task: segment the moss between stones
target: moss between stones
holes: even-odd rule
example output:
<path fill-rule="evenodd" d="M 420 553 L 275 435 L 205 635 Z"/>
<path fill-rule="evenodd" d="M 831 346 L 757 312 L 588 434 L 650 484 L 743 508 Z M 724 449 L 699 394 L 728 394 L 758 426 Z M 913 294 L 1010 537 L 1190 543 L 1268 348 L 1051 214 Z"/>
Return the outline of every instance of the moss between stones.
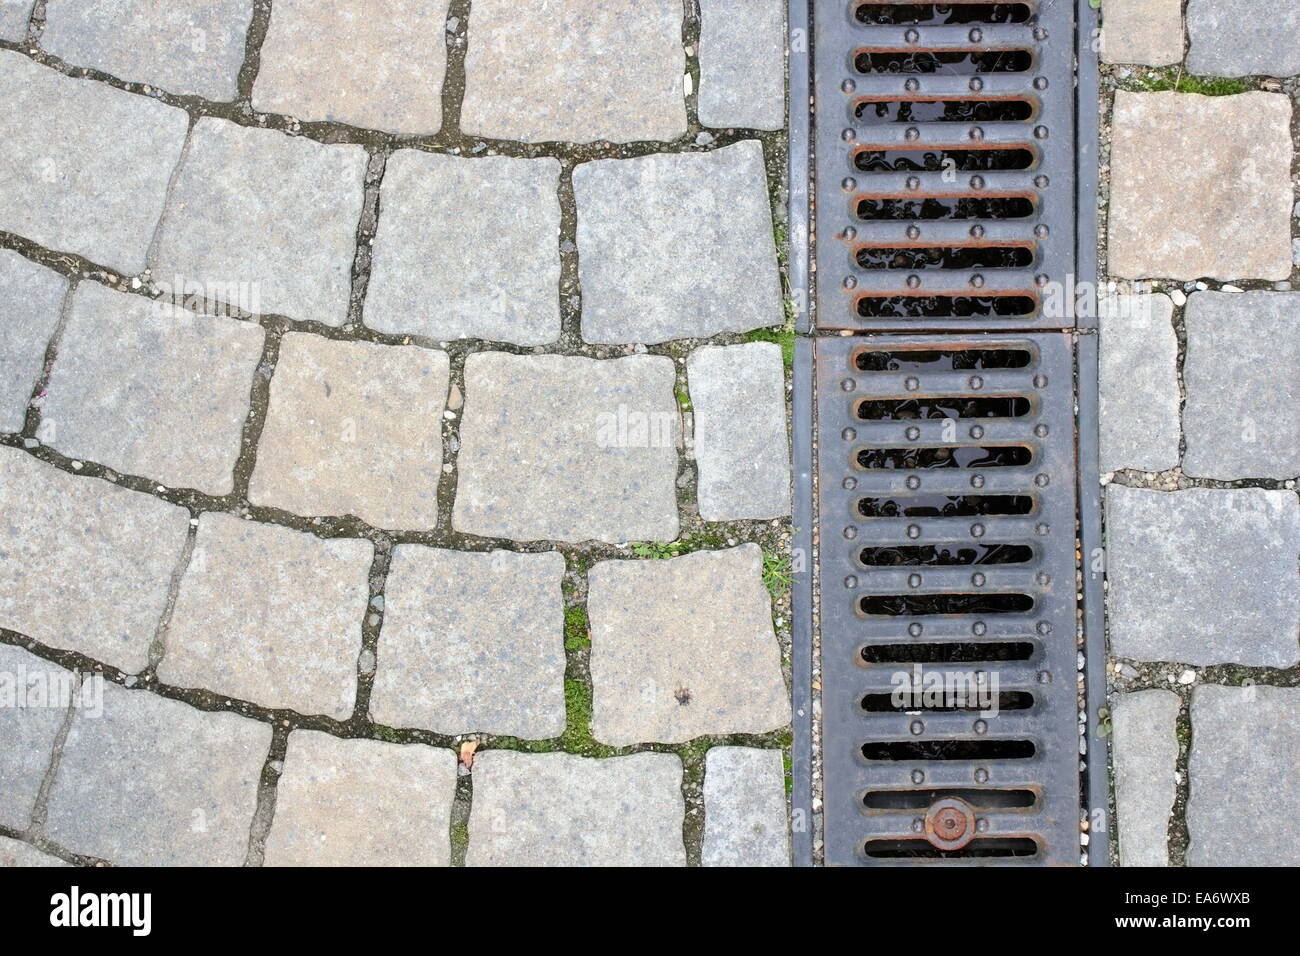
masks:
<path fill-rule="evenodd" d="M 1169 91 L 1214 96 L 1234 95 L 1248 91 L 1251 87 L 1241 80 L 1232 78 L 1200 77 L 1183 73 L 1181 68 L 1167 68 L 1147 71 L 1144 75 L 1134 77 L 1126 86 L 1136 91 L 1151 92 L 1160 92 Z"/>

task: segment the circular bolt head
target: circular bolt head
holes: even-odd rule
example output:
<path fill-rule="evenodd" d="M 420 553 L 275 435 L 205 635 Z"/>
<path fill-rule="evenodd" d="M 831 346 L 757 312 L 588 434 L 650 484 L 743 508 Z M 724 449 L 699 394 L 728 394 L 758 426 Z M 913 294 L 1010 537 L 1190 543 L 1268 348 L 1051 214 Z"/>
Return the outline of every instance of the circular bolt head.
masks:
<path fill-rule="evenodd" d="M 905 482 L 907 488 L 914 490 L 920 487 L 921 481 L 918 476 L 912 475 L 913 476 L 908 476 Z"/>

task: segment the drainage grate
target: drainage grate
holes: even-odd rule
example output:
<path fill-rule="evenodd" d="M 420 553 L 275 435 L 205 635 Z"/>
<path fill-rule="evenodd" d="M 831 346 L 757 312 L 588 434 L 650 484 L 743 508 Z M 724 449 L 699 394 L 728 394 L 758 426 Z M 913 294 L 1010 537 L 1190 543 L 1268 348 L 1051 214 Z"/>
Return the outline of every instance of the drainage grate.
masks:
<path fill-rule="evenodd" d="M 1076 650 L 1076 479 L 1072 340 L 1063 333 L 936 336 L 818 337 L 812 359 L 816 370 L 825 858 L 829 864 L 977 862 L 1023 864 L 1078 862 L 1080 813 Z"/>
<path fill-rule="evenodd" d="M 814 77 L 817 106 L 817 326 L 826 329 L 925 330 L 969 329 L 980 323 L 990 328 L 1060 328 L 1073 306 L 1050 292 L 1074 272 L 1074 11 L 1069 0 L 1036 0 L 1030 3 L 887 3 L 876 0 L 826 0 L 815 5 Z"/>

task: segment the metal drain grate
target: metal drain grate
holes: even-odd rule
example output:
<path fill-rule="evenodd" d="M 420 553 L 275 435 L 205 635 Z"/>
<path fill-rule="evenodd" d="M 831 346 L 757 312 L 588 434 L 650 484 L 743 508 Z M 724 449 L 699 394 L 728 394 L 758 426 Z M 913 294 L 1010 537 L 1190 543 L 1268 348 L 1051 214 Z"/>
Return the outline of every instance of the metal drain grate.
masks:
<path fill-rule="evenodd" d="M 1076 659 L 1074 360 L 1072 341 L 1064 334 L 824 337 L 815 340 L 820 547 L 819 562 L 826 863 L 834 864 L 937 862 L 1070 863 L 1078 862 L 1080 813 Z"/>
<path fill-rule="evenodd" d="M 878 0 L 826 0 L 815 5 L 814 71 L 817 106 L 817 326 L 826 329 L 926 330 L 969 329 L 975 323 L 994 328 L 1052 328 L 1064 325 L 1047 290 L 1074 272 L 1074 11 L 1067 0 L 1034 0 L 1028 3 L 885 3 Z"/>

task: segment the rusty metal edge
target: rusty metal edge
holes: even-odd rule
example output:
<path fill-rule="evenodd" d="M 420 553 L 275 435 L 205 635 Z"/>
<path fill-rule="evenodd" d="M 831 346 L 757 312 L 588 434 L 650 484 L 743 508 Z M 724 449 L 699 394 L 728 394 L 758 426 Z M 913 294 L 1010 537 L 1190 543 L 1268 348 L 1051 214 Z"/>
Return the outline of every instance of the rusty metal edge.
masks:
<path fill-rule="evenodd" d="M 1093 560 L 1103 546 L 1101 491 L 1099 476 L 1099 420 L 1097 315 L 1077 316 L 1076 378 L 1079 512 L 1083 594 L 1082 599 L 1087 711 L 1085 797 L 1089 825 L 1088 866 L 1110 866 L 1109 783 L 1109 745 L 1101 730 L 1100 710 L 1106 706 L 1106 644 L 1104 624 L 1103 570 Z M 1093 43 L 1099 15 L 1086 0 L 1076 0 L 1076 263 L 1078 283 L 1097 283 L 1099 258 L 1097 205 L 1099 141 L 1099 65 Z"/>
<path fill-rule="evenodd" d="M 796 332 L 807 334 L 811 329 L 814 307 L 810 287 L 810 201 L 812 182 L 810 159 L 812 118 L 809 100 L 811 87 L 811 51 L 812 37 L 809 0 L 789 0 L 787 10 L 788 76 L 788 103 L 787 118 L 788 138 L 787 191 L 789 261 L 788 276 L 796 308 Z"/>

